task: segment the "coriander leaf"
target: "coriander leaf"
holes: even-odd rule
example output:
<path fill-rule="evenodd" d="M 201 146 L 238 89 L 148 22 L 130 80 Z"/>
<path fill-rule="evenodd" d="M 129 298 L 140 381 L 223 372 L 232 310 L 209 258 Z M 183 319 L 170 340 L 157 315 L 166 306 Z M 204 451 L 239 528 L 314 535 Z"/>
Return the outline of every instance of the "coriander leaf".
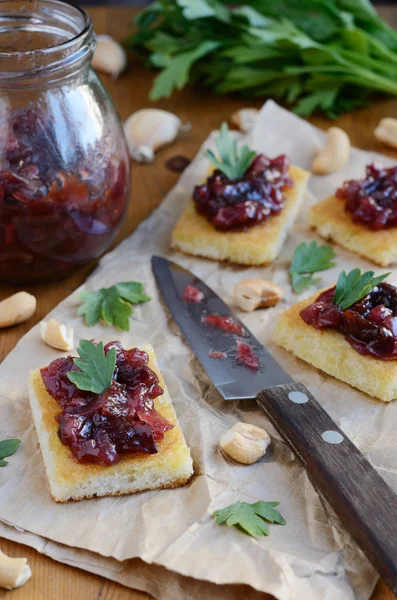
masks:
<path fill-rule="evenodd" d="M 374 278 L 374 271 L 368 271 L 362 274 L 360 268 L 355 268 L 347 274 L 344 270 L 340 274 L 336 285 L 335 294 L 333 300 L 333 304 L 338 305 L 344 310 L 345 310 L 366 296 L 371 290 L 388 277 L 391 273 L 387 273 Z"/>
<path fill-rule="evenodd" d="M 7 461 L 0 459 L 0 467 L 5 467 L 8 463 Z"/>
<path fill-rule="evenodd" d="M 264 16 L 259 12 L 253 8 L 247 5 L 242 6 L 237 8 L 233 10 L 233 15 L 243 17 L 247 20 L 250 25 L 254 27 L 264 27 L 273 21 L 272 20 Z"/>
<path fill-rule="evenodd" d="M 178 5 L 183 8 L 183 16 L 188 20 L 210 17 L 215 17 L 227 24 L 230 20 L 229 12 L 225 6 L 216 0 L 176 0 Z"/>
<path fill-rule="evenodd" d="M 0 441 L 0 459 L 3 459 L 14 454 L 19 447 L 21 443 L 21 440 L 17 439 L 5 439 L 7 440 Z"/>
<path fill-rule="evenodd" d="M 92 326 L 97 323 L 101 316 L 101 307 L 104 297 L 103 290 L 93 291 L 89 291 L 83 290 L 79 295 L 80 300 L 82 301 L 82 305 L 78 308 L 77 313 L 78 316 L 84 316 L 87 325 Z"/>
<path fill-rule="evenodd" d="M 255 157 L 257 153 L 249 149 L 248 146 L 243 146 L 239 151 L 237 147 L 237 141 L 229 133 L 228 127 L 226 123 L 222 123 L 219 134 L 217 138 L 216 145 L 219 156 L 221 160 L 218 159 L 211 150 L 206 150 L 206 155 L 209 160 L 230 179 L 233 180 L 243 176 Z"/>
<path fill-rule="evenodd" d="M 142 284 L 138 282 L 122 282 L 108 288 L 103 288 L 97 291 L 83 291 L 78 295 L 82 301 L 82 305 L 77 309 L 77 314 L 84 317 L 87 325 L 91 326 L 96 324 L 99 319 L 103 319 L 108 325 L 112 325 L 121 330 L 129 331 L 130 326 L 129 322 L 129 318 L 133 312 L 132 305 L 146 302 L 151 299 L 145 292 Z"/>
<path fill-rule="evenodd" d="M 80 344 L 77 350 L 80 358 L 73 358 L 75 365 L 81 370 L 77 371 L 71 371 L 67 373 L 69 380 L 76 385 L 79 389 L 99 394 L 105 391 L 112 383 L 116 360 L 116 352 L 115 348 L 111 348 L 105 356 L 103 342 L 96 344 L 88 340 L 80 340 Z"/>
<path fill-rule="evenodd" d="M 190 68 L 198 60 L 218 47 L 219 43 L 215 41 L 204 41 L 193 50 L 178 54 L 172 57 L 168 57 L 164 68 L 159 75 L 155 78 L 153 87 L 150 93 L 150 100 L 156 100 L 165 97 L 169 97 L 175 89 L 182 89 L 188 81 Z"/>
<path fill-rule="evenodd" d="M 298 273 L 291 273 L 291 284 L 293 289 L 295 293 L 300 294 L 304 291 L 322 280 L 319 278 L 314 278 L 312 274 L 308 275 L 302 275 Z"/>
<path fill-rule="evenodd" d="M 309 244 L 303 242 L 296 247 L 289 270 L 291 278 L 291 284 L 295 293 L 301 293 L 306 289 L 321 280 L 313 278 L 312 274 L 316 272 L 326 270 L 332 268 L 336 263 L 332 260 L 337 256 L 331 246 L 323 245 L 319 246 L 314 240 Z"/>
<path fill-rule="evenodd" d="M 279 502 L 268 502 L 261 501 L 251 504 L 244 502 L 237 502 L 223 509 L 217 510 L 213 514 L 218 524 L 225 524 L 229 526 L 234 526 L 241 530 L 245 533 L 253 537 L 258 536 L 269 535 L 269 529 L 266 521 L 273 523 L 284 525 L 286 522 L 278 511 L 273 507 L 278 506 Z"/>

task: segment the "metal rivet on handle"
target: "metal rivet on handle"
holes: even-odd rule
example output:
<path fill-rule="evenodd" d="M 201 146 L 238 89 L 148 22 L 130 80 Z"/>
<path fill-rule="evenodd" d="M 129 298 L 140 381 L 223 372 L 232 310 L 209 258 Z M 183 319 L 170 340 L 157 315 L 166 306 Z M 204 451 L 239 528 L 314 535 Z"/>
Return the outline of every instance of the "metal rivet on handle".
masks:
<path fill-rule="evenodd" d="M 308 396 L 306 395 L 302 392 L 293 391 L 288 394 L 288 398 L 293 402 L 298 404 L 302 404 L 308 402 L 309 400 Z"/>
<path fill-rule="evenodd" d="M 341 443 L 344 439 L 344 438 L 340 432 L 333 430 L 328 430 L 322 433 L 322 438 L 327 442 L 333 444 L 337 444 Z"/>

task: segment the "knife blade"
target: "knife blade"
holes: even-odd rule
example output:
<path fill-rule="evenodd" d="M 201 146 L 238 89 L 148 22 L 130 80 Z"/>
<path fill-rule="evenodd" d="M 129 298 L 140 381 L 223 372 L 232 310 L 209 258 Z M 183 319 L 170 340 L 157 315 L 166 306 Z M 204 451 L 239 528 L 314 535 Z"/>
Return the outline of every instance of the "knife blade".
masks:
<path fill-rule="evenodd" d="M 226 304 L 203 282 L 188 270 L 162 257 L 154 256 L 152 260 L 152 269 L 163 299 L 186 340 L 214 384 L 225 400 L 256 400 L 270 421 L 304 466 L 317 492 L 327 500 L 364 553 L 393 592 L 397 594 L 397 497 L 372 466 L 321 406 L 303 384 L 295 382 L 291 378 Z M 207 325 L 202 319 L 211 314 L 231 317 L 243 327 L 243 338 L 259 358 L 259 367 L 255 372 L 236 360 L 237 336 Z M 184 299 L 184 291 L 189 284 L 202 292 L 204 296 L 200 303 L 189 302 Z M 224 352 L 224 360 L 216 360 L 209 355 L 213 351 Z"/>

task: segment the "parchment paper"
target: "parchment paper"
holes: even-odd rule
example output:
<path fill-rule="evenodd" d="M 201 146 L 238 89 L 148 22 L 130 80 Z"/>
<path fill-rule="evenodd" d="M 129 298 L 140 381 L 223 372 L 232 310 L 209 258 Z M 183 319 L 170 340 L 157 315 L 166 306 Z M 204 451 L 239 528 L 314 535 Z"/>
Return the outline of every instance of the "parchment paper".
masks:
<path fill-rule="evenodd" d="M 168 251 L 171 230 L 194 186 L 205 175 L 208 164 L 201 150 L 157 211 L 128 239 L 104 258 L 84 286 L 91 290 L 129 279 L 143 282 L 153 301 L 135 308 L 130 333 L 120 333 L 99 324 L 89 329 L 76 315 L 77 291 L 60 304 L 50 315 L 75 329 L 76 338 L 119 339 L 125 347 L 148 342 L 154 346 L 184 433 L 194 458 L 195 475 L 190 484 L 182 488 L 58 505 L 51 500 L 28 402 L 26 383 L 29 369 L 45 365 L 60 355 L 40 341 L 39 326 L 34 327 L 7 357 L 0 368 L 0 438 L 18 436 L 24 442 L 7 467 L 0 470 L 0 535 L 31 545 L 55 559 L 99 574 L 129 586 L 144 590 L 162 600 L 257 599 L 266 591 L 280 600 L 368 600 L 376 580 L 375 573 L 327 505 L 313 489 L 305 472 L 254 403 L 227 403 L 222 400 L 168 318 L 154 283 L 149 263 L 152 253 L 167 255 L 192 270 L 232 305 L 233 285 L 247 277 L 269 278 L 283 286 L 287 300 L 274 308 L 239 315 L 260 341 L 267 345 L 292 376 L 305 384 L 395 490 L 397 486 L 396 404 L 385 405 L 316 370 L 276 347 L 271 341 L 274 319 L 287 305 L 298 300 L 288 283 L 287 268 L 297 242 L 316 238 L 305 226 L 309 203 L 331 194 L 344 179 L 363 176 L 365 165 L 376 158 L 389 165 L 391 159 L 355 150 L 348 165 L 336 175 L 312 178 L 304 206 L 279 258 L 268 268 L 237 268 Z M 271 102 L 265 103 L 248 142 L 271 156 L 284 152 L 298 165 L 309 169 L 314 151 L 322 145 L 325 134 Z M 254 540 L 232 528 L 217 526 L 210 513 L 240 499 L 250 502 L 261 500 L 280 500 L 280 510 L 287 522 L 286 527 L 270 526 L 270 536 Z M 273 439 L 270 453 L 255 465 L 245 467 L 225 459 L 217 448 L 221 434 L 239 419 L 267 428 Z M 342 268 L 374 268 L 369 263 L 337 248 L 337 267 L 324 273 L 322 285 L 332 284 Z M 213 144 L 214 134 L 202 147 Z M 390 279 L 397 282 L 395 271 Z"/>

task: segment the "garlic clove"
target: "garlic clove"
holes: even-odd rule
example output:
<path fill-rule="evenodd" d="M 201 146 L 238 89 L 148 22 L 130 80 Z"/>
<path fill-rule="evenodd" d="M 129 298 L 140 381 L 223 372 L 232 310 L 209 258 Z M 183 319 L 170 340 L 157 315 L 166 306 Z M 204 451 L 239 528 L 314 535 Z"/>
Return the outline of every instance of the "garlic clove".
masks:
<path fill-rule="evenodd" d="M 21 323 L 30 318 L 35 312 L 37 304 L 36 298 L 32 295 L 26 292 L 19 292 L 11 296 L 0 302 L 0 328 L 7 327 Z"/>
<path fill-rule="evenodd" d="M 26 583 L 32 574 L 26 558 L 14 558 L 4 554 L 0 549 L 0 587 L 10 590 L 20 587 Z"/>
<path fill-rule="evenodd" d="M 240 129 L 243 133 L 249 133 L 253 129 L 256 120 L 260 110 L 253 108 L 244 108 L 234 112 L 231 118 L 232 123 Z"/>
<path fill-rule="evenodd" d="M 255 279 L 241 281 L 235 286 L 234 293 L 235 301 L 241 310 L 247 312 L 251 312 L 259 308 L 263 308 L 273 306 L 284 298 L 284 292 L 282 288 L 276 284 L 267 280 Z"/>
<path fill-rule="evenodd" d="M 50 346 L 56 349 L 64 351 L 69 351 L 73 349 L 74 341 L 74 332 L 72 328 L 68 328 L 64 325 L 51 318 L 48 322 L 44 321 L 40 323 L 41 335 L 42 340 Z"/>
<path fill-rule="evenodd" d="M 153 162 L 155 151 L 169 144 L 174 141 L 180 131 L 187 130 L 187 126 L 182 124 L 181 120 L 174 114 L 160 109 L 141 109 L 131 115 L 124 124 L 124 130 L 128 145 L 130 156 L 139 162 Z"/>
<path fill-rule="evenodd" d="M 384 118 L 383 117 L 374 131 L 375 138 L 379 141 L 388 146 L 395 149 L 397 148 L 397 119 L 393 118 Z"/>
<path fill-rule="evenodd" d="M 229 430 L 221 436 L 220 446 L 225 453 L 238 462 L 245 464 L 252 464 L 256 462 L 265 455 L 271 440 L 267 432 L 263 429 L 247 423 L 238 422 Z"/>
<path fill-rule="evenodd" d="M 92 64 L 91 62 L 93 68 L 101 72 L 106 73 L 114 77 L 118 77 L 122 71 L 126 68 L 127 62 L 127 56 L 123 47 L 110 36 L 105 34 L 95 36 L 97 40 L 97 45 L 93 55 Z"/>

